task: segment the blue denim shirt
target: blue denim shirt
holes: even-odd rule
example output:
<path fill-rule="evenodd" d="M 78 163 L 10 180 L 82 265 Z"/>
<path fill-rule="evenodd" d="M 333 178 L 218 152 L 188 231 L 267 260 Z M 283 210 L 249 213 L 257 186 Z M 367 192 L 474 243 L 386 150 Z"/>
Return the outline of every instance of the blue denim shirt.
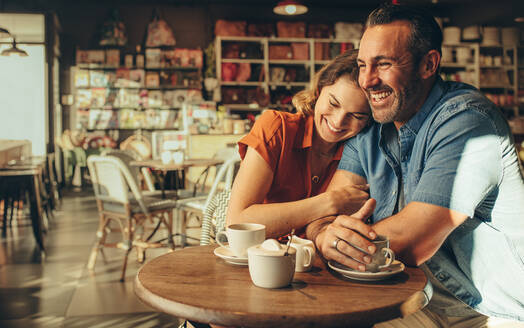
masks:
<path fill-rule="evenodd" d="M 426 264 L 437 279 L 459 299 L 479 312 L 489 315 L 524 321 L 524 182 L 519 168 L 517 155 L 509 128 L 499 109 L 473 87 L 460 83 L 443 81 L 438 79 L 423 106 L 399 131 L 400 155 L 398 161 L 392 154 L 384 137 L 382 124 L 374 124 L 358 135 L 346 142 L 339 168 L 353 172 L 365 178 L 370 185 L 370 196 L 378 201 L 372 220 L 376 222 L 393 215 L 397 201 L 399 181 L 403 189 L 406 204 L 413 201 L 433 204 L 466 214 L 470 217 L 452 232 L 443 245 Z"/>

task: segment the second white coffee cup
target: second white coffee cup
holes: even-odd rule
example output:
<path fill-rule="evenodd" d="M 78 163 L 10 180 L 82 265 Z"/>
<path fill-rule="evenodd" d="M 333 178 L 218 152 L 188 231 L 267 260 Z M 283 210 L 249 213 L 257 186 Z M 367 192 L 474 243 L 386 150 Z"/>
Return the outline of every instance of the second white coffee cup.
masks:
<path fill-rule="evenodd" d="M 239 224 L 233 224 L 228 226 L 225 231 L 217 232 L 216 239 L 217 243 L 222 247 L 230 249 L 234 256 L 241 258 L 247 257 L 247 249 L 254 245 L 261 244 L 265 239 L 265 225 L 254 223 L 241 223 Z M 220 239 L 221 236 L 226 236 L 229 244 L 224 244 Z"/>

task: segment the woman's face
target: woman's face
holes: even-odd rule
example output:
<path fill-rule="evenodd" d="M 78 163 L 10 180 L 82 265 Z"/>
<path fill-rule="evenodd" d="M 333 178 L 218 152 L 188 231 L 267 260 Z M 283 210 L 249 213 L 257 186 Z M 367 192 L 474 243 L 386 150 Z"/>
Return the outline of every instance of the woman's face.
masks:
<path fill-rule="evenodd" d="M 314 114 L 314 120 L 317 134 L 326 142 L 333 143 L 342 141 L 356 135 L 364 128 L 370 117 L 370 110 L 367 99 L 364 93 L 358 85 L 350 80 L 347 75 L 342 75 L 334 84 L 324 87 L 321 91 L 315 105 Z"/>

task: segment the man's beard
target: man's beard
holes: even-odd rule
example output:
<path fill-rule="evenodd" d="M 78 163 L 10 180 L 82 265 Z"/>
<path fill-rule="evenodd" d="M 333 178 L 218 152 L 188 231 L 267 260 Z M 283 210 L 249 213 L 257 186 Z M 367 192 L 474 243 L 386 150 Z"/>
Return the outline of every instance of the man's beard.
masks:
<path fill-rule="evenodd" d="M 392 97 L 393 95 L 395 98 L 393 103 L 388 109 L 374 109 L 372 103 L 369 101 L 374 120 L 380 123 L 401 122 L 407 122 L 414 114 L 419 109 L 414 107 L 417 99 L 415 98 L 421 96 L 422 82 L 421 78 L 416 74 L 409 83 L 399 91 L 393 91 Z M 368 101 L 370 97 L 368 93 Z"/>

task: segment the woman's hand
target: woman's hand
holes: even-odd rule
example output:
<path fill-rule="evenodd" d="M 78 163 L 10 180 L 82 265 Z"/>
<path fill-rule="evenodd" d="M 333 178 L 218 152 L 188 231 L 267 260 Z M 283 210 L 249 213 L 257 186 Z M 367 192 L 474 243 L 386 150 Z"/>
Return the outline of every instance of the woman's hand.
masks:
<path fill-rule="evenodd" d="M 369 255 L 375 253 L 376 247 L 368 239 L 374 240 L 378 234 L 371 227 L 363 222 L 373 213 L 376 203 L 375 199 L 368 199 L 358 211 L 351 215 L 340 215 L 331 223 L 326 226 L 316 237 L 315 242 L 317 248 L 326 260 L 333 260 L 356 270 L 365 271 L 365 265 L 362 263 L 370 263 L 371 259 Z M 354 246 L 366 250 L 369 254 L 363 252 Z"/>
<path fill-rule="evenodd" d="M 334 189 L 326 191 L 324 194 L 327 199 L 326 203 L 329 209 L 327 215 L 351 214 L 357 212 L 369 198 L 369 185 L 365 184 L 366 185 L 347 185 Z"/>

